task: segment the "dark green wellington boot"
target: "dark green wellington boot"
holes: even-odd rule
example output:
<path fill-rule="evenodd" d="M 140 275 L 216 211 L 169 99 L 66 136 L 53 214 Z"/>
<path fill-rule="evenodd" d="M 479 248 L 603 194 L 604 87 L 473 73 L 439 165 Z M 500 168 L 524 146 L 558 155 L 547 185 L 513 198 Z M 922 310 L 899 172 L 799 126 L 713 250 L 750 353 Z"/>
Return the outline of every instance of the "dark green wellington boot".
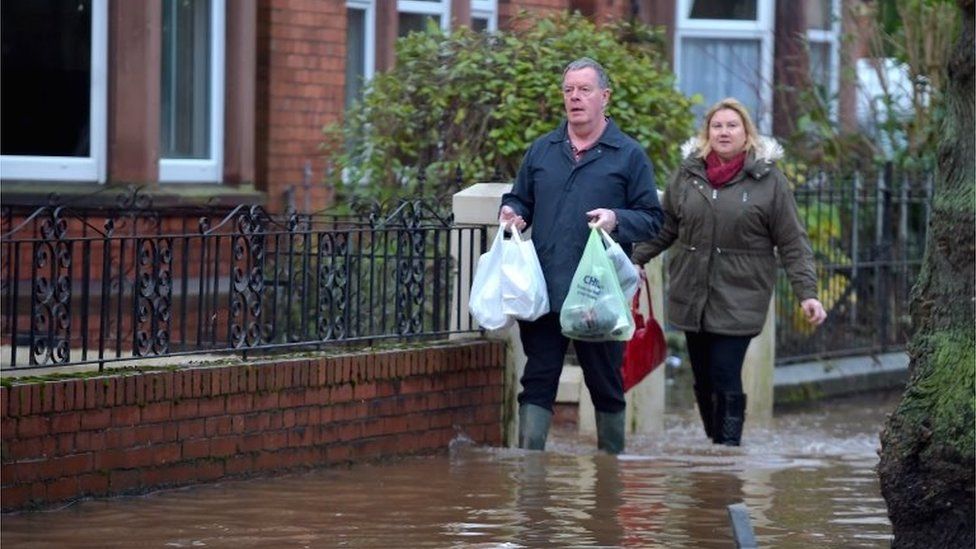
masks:
<path fill-rule="evenodd" d="M 523 449 L 538 450 L 544 450 L 549 429 L 553 413 L 543 407 L 531 404 L 521 404 L 519 410 L 518 446 Z"/>
<path fill-rule="evenodd" d="M 619 454 L 623 452 L 625 444 L 625 426 L 626 410 L 615 413 L 596 411 L 595 415 L 597 431 L 598 449 L 602 450 L 610 454 Z"/>
<path fill-rule="evenodd" d="M 702 422 L 706 435 L 710 439 L 714 440 L 715 436 L 715 430 L 714 426 L 715 416 L 715 394 L 710 390 L 704 390 L 696 385 L 694 388 L 694 393 Z"/>
<path fill-rule="evenodd" d="M 746 395 L 742 393 L 718 393 L 716 397 L 716 411 L 714 428 L 716 432 L 714 442 L 730 446 L 739 446 L 745 418 Z"/>

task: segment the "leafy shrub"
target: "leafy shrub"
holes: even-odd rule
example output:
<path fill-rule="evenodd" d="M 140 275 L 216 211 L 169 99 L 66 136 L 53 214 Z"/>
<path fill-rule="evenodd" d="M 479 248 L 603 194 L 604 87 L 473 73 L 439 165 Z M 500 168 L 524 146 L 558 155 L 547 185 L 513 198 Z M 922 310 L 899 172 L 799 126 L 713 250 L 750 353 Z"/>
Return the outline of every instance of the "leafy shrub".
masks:
<path fill-rule="evenodd" d="M 338 204 L 348 204 L 359 198 L 384 200 L 416 195 L 418 175 L 426 179 L 424 191 L 440 198 L 472 182 L 511 179 L 531 141 L 556 127 L 563 115 L 560 74 L 567 63 L 581 56 L 593 57 L 605 67 L 611 79 L 612 97 L 607 111 L 621 128 L 644 145 L 663 182 L 664 174 L 678 164 L 680 143 L 692 133 L 691 100 L 675 89 L 674 77 L 664 57 L 664 39 L 661 32 L 640 24 L 620 23 L 598 27 L 579 14 L 562 14 L 529 21 L 523 13 L 510 31 L 491 34 L 477 33 L 463 27 L 446 35 L 433 25 L 423 33 L 413 33 L 397 41 L 396 68 L 376 76 L 367 86 L 363 100 L 347 112 L 344 125 L 326 128 L 327 149 L 344 151 L 330 159 L 334 167 L 327 183 L 336 187 Z"/>

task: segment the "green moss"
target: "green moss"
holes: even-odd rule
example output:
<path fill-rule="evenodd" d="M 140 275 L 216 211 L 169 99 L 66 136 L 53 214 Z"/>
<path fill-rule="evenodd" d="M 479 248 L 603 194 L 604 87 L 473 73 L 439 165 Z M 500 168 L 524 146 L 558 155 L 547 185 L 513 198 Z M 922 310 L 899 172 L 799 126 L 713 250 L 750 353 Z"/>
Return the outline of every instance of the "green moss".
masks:
<path fill-rule="evenodd" d="M 472 339 L 453 341 L 429 341 L 411 342 L 389 341 L 374 343 L 368 346 L 358 345 L 339 346 L 313 351 L 305 351 L 285 354 L 281 353 L 244 360 L 236 356 L 210 360 L 205 363 L 195 365 L 211 367 L 240 364 L 245 365 L 247 376 L 256 375 L 253 364 L 249 361 L 262 362 L 271 361 L 282 362 L 295 359 L 331 357 L 346 355 L 354 353 L 373 353 L 391 351 L 405 351 L 449 346 L 459 343 L 476 341 Z M 15 385 L 41 383 L 74 379 L 84 379 L 111 376 L 137 375 L 150 372 L 187 370 L 187 366 L 168 365 L 170 366 L 134 366 L 114 367 L 100 371 L 96 370 L 52 373 L 36 373 L 22 375 L 12 375 L 0 378 L 0 386 L 9 388 Z M 30 370 L 34 373 L 40 370 Z M 103 384 L 108 385 L 107 379 Z"/>
<path fill-rule="evenodd" d="M 976 372 L 976 348 L 971 333 L 960 331 L 942 332 L 925 337 L 916 343 L 916 349 L 924 349 L 914 380 L 907 392 L 897 413 L 905 415 L 910 424 L 923 426 L 931 432 L 929 448 L 937 449 L 943 447 L 951 448 L 963 456 L 973 456 L 976 445 Z"/>
<path fill-rule="evenodd" d="M 150 185 L 139 185 L 139 193 L 144 195 L 153 196 L 178 197 L 205 200 L 221 195 L 240 196 L 259 196 L 261 192 L 254 188 L 253 184 L 248 184 L 233 186 L 216 186 L 208 184 L 190 184 L 186 185 L 158 187 Z M 93 190 L 101 190 L 98 185 L 81 186 L 76 183 L 67 183 L 53 182 L 45 185 L 45 190 L 49 187 L 61 197 L 89 196 Z M 37 188 L 36 182 L 14 181 L 4 187 L 5 192 L 36 192 Z"/>
<path fill-rule="evenodd" d="M 937 212 L 950 213 L 961 213 L 971 218 L 974 200 L 976 200 L 976 186 L 972 185 L 963 185 L 955 188 L 953 192 L 937 193 L 933 198 L 932 209 L 933 207 L 933 215 Z"/>
<path fill-rule="evenodd" d="M 782 404 L 792 404 L 801 403 L 819 400 L 826 396 L 819 386 L 813 383 L 804 383 L 787 389 L 783 389 L 777 392 L 775 400 L 777 405 Z"/>
<path fill-rule="evenodd" d="M 42 383 L 67 380 L 95 378 L 109 376 L 117 376 L 136 375 L 149 372 L 168 371 L 175 371 L 182 368 L 175 366 L 141 366 L 139 367 L 122 367 L 99 371 L 95 370 L 74 372 L 64 372 L 18 376 L 10 376 L 0 379 L 0 385 L 10 388 L 15 385 Z M 107 386 L 108 380 L 102 383 Z"/>

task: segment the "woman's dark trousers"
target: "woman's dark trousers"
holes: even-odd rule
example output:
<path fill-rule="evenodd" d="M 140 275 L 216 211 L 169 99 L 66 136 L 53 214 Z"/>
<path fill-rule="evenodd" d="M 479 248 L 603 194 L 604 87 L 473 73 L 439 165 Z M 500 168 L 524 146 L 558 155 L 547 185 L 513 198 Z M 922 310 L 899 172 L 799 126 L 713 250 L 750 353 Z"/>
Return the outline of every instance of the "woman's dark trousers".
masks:
<path fill-rule="evenodd" d="M 746 397 L 742 390 L 741 372 L 744 359 L 750 340 L 755 336 L 733 336 L 702 332 L 685 332 L 686 340 L 694 377 L 694 392 L 706 435 L 716 443 L 736 446 L 740 444 L 745 415 Z"/>

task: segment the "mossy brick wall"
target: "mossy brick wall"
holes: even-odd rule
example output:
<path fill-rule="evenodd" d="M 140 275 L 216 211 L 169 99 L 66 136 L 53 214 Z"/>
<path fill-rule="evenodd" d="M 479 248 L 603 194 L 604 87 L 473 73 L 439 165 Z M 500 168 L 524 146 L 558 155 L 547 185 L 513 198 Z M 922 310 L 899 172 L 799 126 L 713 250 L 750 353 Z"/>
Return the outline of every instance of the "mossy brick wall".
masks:
<path fill-rule="evenodd" d="M 0 504 L 4 511 L 46 506 L 83 497 L 142 493 L 156 489 L 238 477 L 446 450 L 459 430 L 479 444 L 500 445 L 505 344 L 478 339 L 429 347 L 310 358 L 22 384 L 0 388 Z"/>

